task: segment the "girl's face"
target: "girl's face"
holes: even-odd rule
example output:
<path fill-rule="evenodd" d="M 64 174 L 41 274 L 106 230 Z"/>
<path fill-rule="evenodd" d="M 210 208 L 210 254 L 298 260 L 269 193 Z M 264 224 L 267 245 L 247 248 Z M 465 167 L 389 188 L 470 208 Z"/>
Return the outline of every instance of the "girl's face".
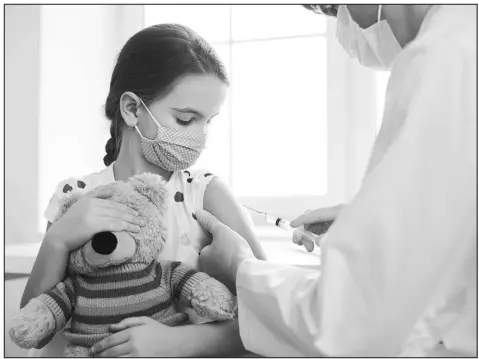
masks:
<path fill-rule="evenodd" d="M 228 88 L 225 83 L 213 76 L 209 75 L 188 75 L 180 80 L 168 95 L 150 104 L 148 107 L 151 112 L 160 125 L 164 127 L 180 129 L 189 132 L 206 133 L 207 127 L 209 123 L 219 112 L 225 100 Z M 157 126 L 151 118 L 144 106 L 140 106 L 137 113 L 138 119 L 138 126 L 143 136 L 150 139 L 155 139 L 157 134 Z"/>

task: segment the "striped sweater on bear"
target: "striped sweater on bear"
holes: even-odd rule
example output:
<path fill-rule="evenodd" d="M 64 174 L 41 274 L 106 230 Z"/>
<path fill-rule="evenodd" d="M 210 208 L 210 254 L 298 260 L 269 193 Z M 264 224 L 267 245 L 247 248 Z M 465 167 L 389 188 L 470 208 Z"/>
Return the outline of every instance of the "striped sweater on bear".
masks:
<path fill-rule="evenodd" d="M 167 325 L 174 326 L 182 323 L 187 319 L 186 315 L 175 310 L 174 300 L 190 307 L 189 299 L 193 288 L 209 276 L 176 261 L 154 261 L 148 265 L 141 263 L 127 263 L 102 269 L 95 271 L 94 276 L 80 275 L 75 275 L 58 284 L 55 288 L 37 298 L 46 304 L 53 314 L 56 322 L 56 328 L 62 328 L 71 317 L 71 325 L 64 330 L 65 337 L 72 344 L 83 346 L 91 346 L 111 334 L 109 326 L 129 317 L 147 316 Z"/>

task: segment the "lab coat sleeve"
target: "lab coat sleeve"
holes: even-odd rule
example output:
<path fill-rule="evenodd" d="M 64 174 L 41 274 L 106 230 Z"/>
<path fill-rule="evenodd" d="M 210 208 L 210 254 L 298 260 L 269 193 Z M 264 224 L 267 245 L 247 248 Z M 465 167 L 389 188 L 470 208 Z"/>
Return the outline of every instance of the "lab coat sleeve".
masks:
<path fill-rule="evenodd" d="M 470 253 L 475 253 L 476 219 L 476 132 L 476 81 L 475 56 L 463 56 L 464 52 L 449 43 L 413 60 L 406 76 L 412 76 L 411 97 L 402 128 L 381 159 L 366 176 L 358 193 L 337 219 L 323 243 L 321 272 L 284 266 L 249 259 L 240 265 L 237 277 L 240 334 L 246 349 L 267 356 L 397 356 L 415 325 L 437 298 L 442 280 Z"/>

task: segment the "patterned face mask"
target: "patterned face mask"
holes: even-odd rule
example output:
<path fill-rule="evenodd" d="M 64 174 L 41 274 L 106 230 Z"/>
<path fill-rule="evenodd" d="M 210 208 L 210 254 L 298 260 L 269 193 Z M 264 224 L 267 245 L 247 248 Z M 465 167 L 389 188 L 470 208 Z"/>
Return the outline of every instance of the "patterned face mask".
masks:
<path fill-rule="evenodd" d="M 134 126 L 141 138 L 142 147 L 143 153 L 147 161 L 168 171 L 183 170 L 192 166 L 196 161 L 205 147 L 206 141 L 206 133 L 192 133 L 177 129 L 162 127 L 148 108 L 140 98 L 141 102 L 156 125 L 158 130 L 156 138 L 152 140 L 144 137 L 141 133 L 137 125 Z"/>

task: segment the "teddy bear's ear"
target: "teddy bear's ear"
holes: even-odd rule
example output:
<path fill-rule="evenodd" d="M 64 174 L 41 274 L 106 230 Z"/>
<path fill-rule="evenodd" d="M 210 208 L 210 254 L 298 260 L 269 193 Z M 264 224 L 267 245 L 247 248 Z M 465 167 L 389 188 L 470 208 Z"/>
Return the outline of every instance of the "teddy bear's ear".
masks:
<path fill-rule="evenodd" d="M 168 192 L 166 186 L 166 182 L 158 175 L 153 174 L 149 173 L 143 173 L 145 174 L 136 175 L 130 178 L 129 182 L 130 182 L 136 191 L 150 200 L 154 204 L 159 208 L 163 208 L 166 203 Z"/>

